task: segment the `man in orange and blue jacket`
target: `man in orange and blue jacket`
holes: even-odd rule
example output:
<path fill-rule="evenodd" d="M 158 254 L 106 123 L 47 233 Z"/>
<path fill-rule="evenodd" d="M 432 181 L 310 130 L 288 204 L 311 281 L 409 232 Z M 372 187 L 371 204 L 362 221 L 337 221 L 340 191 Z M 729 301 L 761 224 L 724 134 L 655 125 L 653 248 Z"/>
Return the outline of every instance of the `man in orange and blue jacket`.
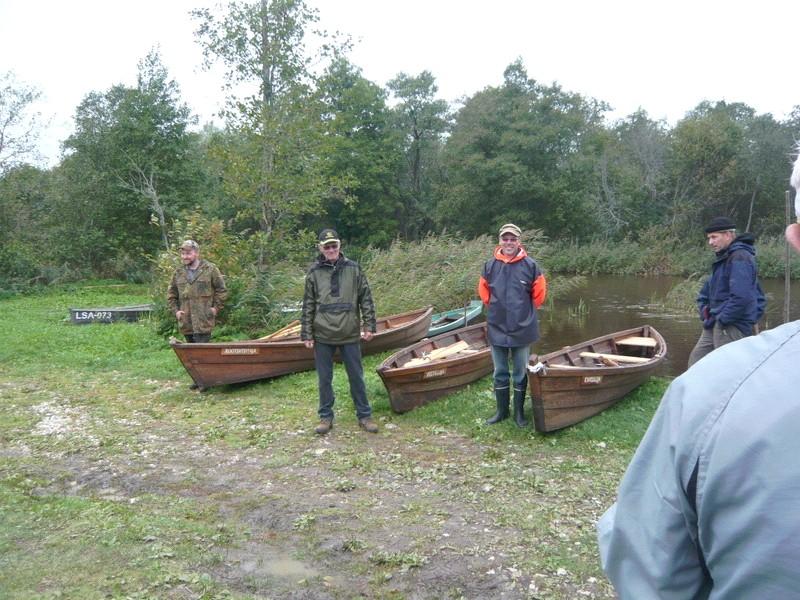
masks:
<path fill-rule="evenodd" d="M 493 382 L 497 408 L 496 414 L 487 420 L 487 424 L 494 424 L 509 417 L 510 385 L 512 380 L 514 387 L 514 420 L 519 427 L 525 427 L 528 423 L 524 417 L 524 405 L 527 383 L 527 366 L 530 355 L 530 345 L 539 339 L 537 310 L 545 300 L 547 283 L 536 262 L 527 254 L 521 243 L 521 229 L 510 223 L 501 227 L 499 233 L 499 244 L 495 249 L 493 258 L 486 262 L 479 280 L 478 293 L 487 309 L 488 338 L 491 345 L 494 368 Z M 509 370 L 509 356 L 513 366 L 511 374 Z"/>

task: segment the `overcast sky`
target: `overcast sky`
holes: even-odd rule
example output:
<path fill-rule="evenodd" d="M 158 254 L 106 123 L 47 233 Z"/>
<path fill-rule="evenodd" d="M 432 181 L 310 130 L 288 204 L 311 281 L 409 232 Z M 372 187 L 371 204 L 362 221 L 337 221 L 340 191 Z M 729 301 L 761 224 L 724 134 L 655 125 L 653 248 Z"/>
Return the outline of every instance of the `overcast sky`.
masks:
<path fill-rule="evenodd" d="M 663 0 L 659 3 L 646 0 L 481 0 L 310 0 L 309 4 L 319 9 L 322 28 L 350 34 L 357 43 L 350 57 L 366 77 L 382 86 L 399 72 L 414 74 L 427 69 L 436 77 L 440 97 L 452 102 L 491 85 L 499 85 L 505 67 L 521 56 L 530 76 L 543 84 L 558 82 L 564 89 L 605 101 L 614 109 L 609 118 L 623 117 L 641 107 L 654 119 L 665 119 L 672 125 L 702 100 L 740 102 L 783 120 L 795 105 L 800 105 L 800 80 L 798 74 L 800 3 L 795 0 Z M 0 0 L 0 72 L 13 71 L 17 80 L 40 89 L 43 98 L 36 108 L 49 123 L 42 136 L 42 152 L 48 165 L 58 161 L 60 143 L 71 131 L 75 107 L 90 91 L 107 91 L 114 83 L 135 84 L 138 62 L 157 44 L 171 76 L 180 83 L 183 99 L 204 122 L 211 121 L 221 105 L 220 74 L 201 71 L 202 53 L 192 34 L 196 24 L 188 15 L 189 9 L 214 5 L 198 0 Z"/>

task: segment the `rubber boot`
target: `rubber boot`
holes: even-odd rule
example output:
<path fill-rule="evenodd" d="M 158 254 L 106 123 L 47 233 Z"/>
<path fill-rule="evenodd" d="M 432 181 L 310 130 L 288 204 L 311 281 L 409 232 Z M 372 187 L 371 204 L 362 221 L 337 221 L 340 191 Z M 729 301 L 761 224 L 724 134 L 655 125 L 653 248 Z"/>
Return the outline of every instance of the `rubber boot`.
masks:
<path fill-rule="evenodd" d="M 524 387 L 521 389 L 514 389 L 514 395 L 513 399 L 514 407 L 514 419 L 518 427 L 523 428 L 528 426 L 528 422 L 524 417 L 524 405 L 526 392 L 526 388 Z"/>
<path fill-rule="evenodd" d="M 497 408 L 496 414 L 492 417 L 486 420 L 486 424 L 492 425 L 509 417 L 510 388 L 504 388 L 502 389 L 495 389 L 495 393 Z"/>

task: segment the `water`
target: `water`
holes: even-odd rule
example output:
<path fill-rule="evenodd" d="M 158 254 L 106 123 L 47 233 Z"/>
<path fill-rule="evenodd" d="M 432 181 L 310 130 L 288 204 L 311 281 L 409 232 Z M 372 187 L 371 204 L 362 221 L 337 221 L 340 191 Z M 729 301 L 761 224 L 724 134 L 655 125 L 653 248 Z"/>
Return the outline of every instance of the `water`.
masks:
<path fill-rule="evenodd" d="M 676 376 L 685 371 L 689 354 L 701 332 L 701 323 L 695 314 L 665 313 L 656 304 L 682 279 L 673 277 L 654 277 L 648 278 L 604 275 L 587 278 L 586 285 L 557 300 L 553 309 L 540 311 L 542 337 L 533 347 L 533 352 L 541 354 L 612 332 L 648 324 L 660 332 L 667 342 L 668 355 L 660 375 Z M 760 281 L 768 299 L 767 313 L 761 325 L 763 330 L 782 324 L 784 280 L 771 279 Z M 794 281 L 789 295 L 791 299 L 790 318 L 800 318 L 800 282 Z M 571 309 L 574 313 L 581 300 L 589 312 L 582 316 L 570 316 Z"/>

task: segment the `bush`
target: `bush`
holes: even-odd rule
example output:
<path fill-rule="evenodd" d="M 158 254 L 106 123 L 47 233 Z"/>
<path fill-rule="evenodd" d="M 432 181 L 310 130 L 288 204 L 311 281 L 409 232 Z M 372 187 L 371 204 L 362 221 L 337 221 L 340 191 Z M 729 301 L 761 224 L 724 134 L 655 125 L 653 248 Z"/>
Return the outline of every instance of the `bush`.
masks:
<path fill-rule="evenodd" d="M 155 258 L 152 295 L 155 306 L 154 317 L 158 334 L 165 336 L 177 335 L 177 324 L 166 304 L 166 293 L 173 274 L 180 265 L 178 245 L 185 239 L 195 239 L 201 247 L 201 257 L 217 265 L 225 279 L 229 294 L 226 306 L 220 314 L 214 334 L 214 339 L 227 339 L 258 336 L 278 328 L 297 316 L 282 309 L 302 299 L 303 268 L 285 261 L 267 268 L 259 267 L 259 252 L 262 247 L 258 234 L 247 237 L 226 231 L 222 221 L 208 219 L 200 214 L 192 214 L 186 222 L 178 224 L 174 235 L 175 247 L 168 252 L 162 252 Z"/>

